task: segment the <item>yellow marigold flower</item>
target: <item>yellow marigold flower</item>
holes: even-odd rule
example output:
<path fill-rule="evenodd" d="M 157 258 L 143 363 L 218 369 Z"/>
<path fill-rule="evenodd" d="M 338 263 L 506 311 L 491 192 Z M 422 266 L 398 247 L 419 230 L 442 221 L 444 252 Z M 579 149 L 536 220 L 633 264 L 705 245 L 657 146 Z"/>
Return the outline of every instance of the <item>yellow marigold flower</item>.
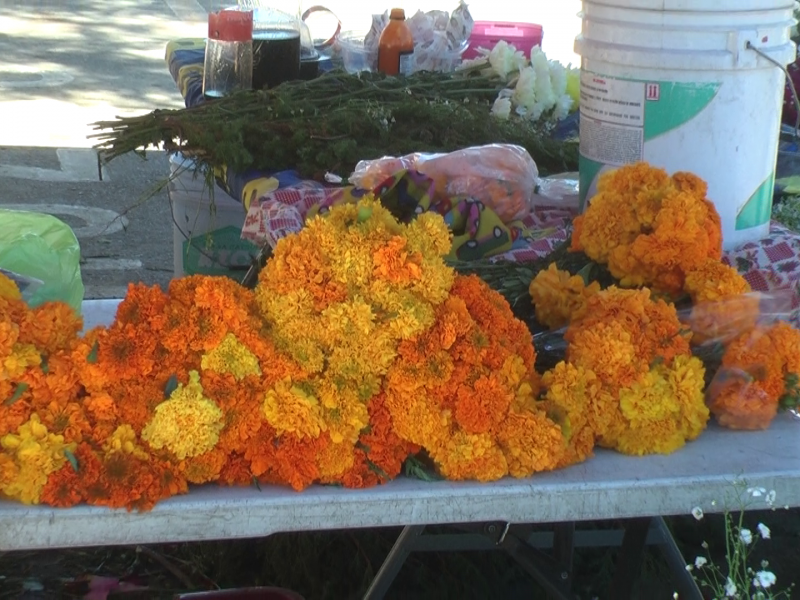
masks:
<path fill-rule="evenodd" d="M 180 384 L 172 393 L 169 398 L 156 406 L 152 418 L 142 430 L 141 438 L 155 449 L 165 448 L 181 460 L 208 452 L 215 447 L 219 439 L 219 435 L 224 426 L 224 414 L 216 404 L 204 395 L 198 371 L 190 371 L 188 385 Z"/>
<path fill-rule="evenodd" d="M 671 367 L 661 364 L 652 369 L 643 380 L 621 391 L 619 397 L 621 411 L 629 424 L 612 438 L 604 438 L 601 442 L 627 454 L 640 455 L 654 453 L 668 454 L 683 446 L 687 440 L 695 439 L 705 427 L 709 414 L 704 397 L 704 369 L 701 361 L 695 357 L 681 356 L 675 359 Z"/>
<path fill-rule="evenodd" d="M 287 378 L 279 382 L 266 393 L 262 406 L 262 414 L 267 422 L 280 434 L 287 432 L 296 434 L 300 438 L 317 438 L 327 427 L 320 402 L 311 392 L 300 385 L 294 385 L 291 380 Z"/>
<path fill-rule="evenodd" d="M 20 300 L 22 297 L 20 290 L 14 281 L 2 273 L 0 273 L 0 298 L 3 298 L 11 300 Z"/>
<path fill-rule="evenodd" d="M 710 414 L 705 395 L 705 366 L 699 358 L 692 356 L 677 356 L 667 373 L 667 377 L 672 391 L 682 409 L 681 428 L 687 440 L 694 440 L 705 430 Z"/>
<path fill-rule="evenodd" d="M 33 344 L 18 344 L 13 345 L 11 353 L 0 361 L 0 377 L 12 379 L 19 377 L 30 367 L 40 366 L 42 360 L 40 352 Z"/>
<path fill-rule="evenodd" d="M 219 373 L 225 373 L 233 375 L 237 380 L 241 380 L 248 375 L 262 375 L 258 359 L 233 333 L 228 333 L 217 347 L 202 356 L 201 361 L 201 368 Z"/>
<path fill-rule="evenodd" d="M 108 455 L 118 452 L 132 455 L 139 459 L 146 460 L 149 458 L 149 454 L 139 445 L 137 436 L 131 425 L 124 424 L 117 427 L 115 431 L 109 436 L 103 445 L 103 452 Z"/>
<path fill-rule="evenodd" d="M 40 420 L 37 414 L 32 414 L 30 419 L 19 427 L 16 434 L 7 434 L 0 439 L 0 445 L 8 457 L 12 459 L 14 466 L 7 462 L 1 466 L 0 492 L 4 495 L 26 504 L 39 504 L 42 491 L 50 474 L 62 468 L 67 460 L 66 452 L 74 452 L 76 447 L 75 443 L 65 444 L 63 436 L 50 433 Z"/>
<path fill-rule="evenodd" d="M 409 241 L 409 247 L 425 256 L 435 256 L 442 257 L 450 253 L 452 242 L 452 234 L 443 219 L 437 214 L 430 212 L 424 212 L 407 226 L 406 235 Z"/>
<path fill-rule="evenodd" d="M 355 460 L 355 447 L 353 443 L 343 442 L 334 442 L 326 445 L 317 453 L 316 460 L 317 468 L 319 469 L 320 479 L 325 482 L 332 481 L 336 481 L 353 467 Z"/>
<path fill-rule="evenodd" d="M 369 425 L 369 413 L 367 407 L 368 398 L 361 400 L 353 386 L 347 385 L 338 386 L 327 380 L 322 380 L 318 386 L 318 396 L 323 409 L 327 426 L 327 432 L 334 444 L 346 443 L 355 444 L 358 440 L 360 433 Z"/>
<path fill-rule="evenodd" d="M 558 269 L 556 263 L 551 263 L 547 269 L 539 272 L 530 283 L 529 290 L 535 309 L 535 315 L 537 320 L 551 329 L 558 329 L 567 325 L 572 320 L 573 316 L 579 316 L 585 310 L 586 300 L 600 290 L 599 282 L 593 282 L 587 286 L 582 277 Z"/>
<path fill-rule="evenodd" d="M 441 474 L 449 480 L 464 480 L 493 481 L 499 479 L 508 474 L 508 468 L 506 460 L 502 451 L 494 442 L 490 434 L 468 434 L 462 430 L 458 430 L 429 449 L 431 456 L 437 465 Z"/>

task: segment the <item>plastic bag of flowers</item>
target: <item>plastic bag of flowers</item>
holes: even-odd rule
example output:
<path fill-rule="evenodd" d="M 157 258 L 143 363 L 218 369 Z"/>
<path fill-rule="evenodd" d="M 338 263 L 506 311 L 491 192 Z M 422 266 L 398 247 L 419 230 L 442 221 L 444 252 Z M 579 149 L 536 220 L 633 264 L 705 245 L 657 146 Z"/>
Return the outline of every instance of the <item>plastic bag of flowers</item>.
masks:
<path fill-rule="evenodd" d="M 734 429 L 753 430 L 766 429 L 780 411 L 796 409 L 800 401 L 800 331 L 788 323 L 793 296 L 785 290 L 771 293 L 749 293 L 694 307 L 690 321 L 703 321 L 699 328 L 704 329 L 705 339 L 701 347 L 717 346 L 721 351 L 720 365 L 707 390 L 708 406 L 720 425 Z"/>

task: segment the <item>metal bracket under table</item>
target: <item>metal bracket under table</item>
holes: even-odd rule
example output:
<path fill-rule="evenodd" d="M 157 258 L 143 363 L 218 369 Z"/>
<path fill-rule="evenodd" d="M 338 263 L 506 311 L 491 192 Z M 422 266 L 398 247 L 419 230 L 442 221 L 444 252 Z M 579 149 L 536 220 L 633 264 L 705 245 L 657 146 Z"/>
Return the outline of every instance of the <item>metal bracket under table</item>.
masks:
<path fill-rule="evenodd" d="M 382 600 L 411 553 L 431 551 L 448 552 L 487 550 L 504 550 L 545 590 L 550 600 L 577 600 L 573 592 L 573 551 L 579 547 L 621 547 L 608 597 L 617 600 L 633 599 L 633 586 L 641 570 L 645 547 L 657 544 L 674 577 L 679 596 L 683 600 L 703 600 L 703 596 L 692 576 L 686 569 L 686 563 L 662 517 L 623 520 L 623 530 L 606 529 L 576 532 L 574 521 L 552 525 L 552 532 L 531 532 L 531 525 L 500 522 L 454 525 L 461 533 L 423 535 L 426 525 L 416 525 L 404 527 L 364 596 L 364 600 Z"/>

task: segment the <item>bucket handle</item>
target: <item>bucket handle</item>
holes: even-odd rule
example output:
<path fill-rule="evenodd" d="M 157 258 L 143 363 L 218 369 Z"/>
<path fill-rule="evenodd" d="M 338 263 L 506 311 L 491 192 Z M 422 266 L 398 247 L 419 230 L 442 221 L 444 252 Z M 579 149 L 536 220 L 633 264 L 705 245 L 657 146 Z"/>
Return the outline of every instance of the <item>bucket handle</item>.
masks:
<path fill-rule="evenodd" d="M 342 27 L 341 19 L 331 10 L 321 5 L 316 5 L 311 7 L 310 7 L 302 14 L 301 18 L 305 22 L 308 17 L 314 13 L 323 12 L 329 13 L 335 17 L 337 22 L 337 28 L 331 37 L 327 40 L 321 43 L 315 45 L 315 49 L 320 50 L 332 46 L 336 38 L 341 31 Z"/>
<path fill-rule="evenodd" d="M 761 50 L 753 45 L 751 41 L 747 40 L 745 47 L 748 49 L 752 50 L 760 56 L 780 69 L 784 73 L 787 82 L 790 88 L 797 115 L 793 135 L 796 141 L 800 135 L 800 98 L 793 81 L 785 65 L 783 65 Z"/>

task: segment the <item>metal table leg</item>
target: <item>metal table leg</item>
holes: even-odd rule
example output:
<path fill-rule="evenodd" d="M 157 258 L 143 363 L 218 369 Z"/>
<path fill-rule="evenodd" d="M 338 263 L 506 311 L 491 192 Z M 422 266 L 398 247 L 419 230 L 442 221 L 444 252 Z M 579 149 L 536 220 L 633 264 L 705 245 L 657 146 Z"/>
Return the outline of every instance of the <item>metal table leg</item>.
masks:
<path fill-rule="evenodd" d="M 703 600 L 703 595 L 697 583 L 691 573 L 686 570 L 686 562 L 662 516 L 653 519 L 653 525 L 661 538 L 658 545 L 676 580 L 676 584 L 679 596 L 683 600 Z"/>
<path fill-rule="evenodd" d="M 622 543 L 608 597 L 617 600 L 633 600 L 633 585 L 640 576 L 651 518 L 640 518 L 626 521 L 625 526 L 625 532 Z"/>
<path fill-rule="evenodd" d="M 382 600 L 408 557 L 413 550 L 415 542 L 423 533 L 425 526 L 406 526 L 402 531 L 364 596 L 364 600 Z"/>

